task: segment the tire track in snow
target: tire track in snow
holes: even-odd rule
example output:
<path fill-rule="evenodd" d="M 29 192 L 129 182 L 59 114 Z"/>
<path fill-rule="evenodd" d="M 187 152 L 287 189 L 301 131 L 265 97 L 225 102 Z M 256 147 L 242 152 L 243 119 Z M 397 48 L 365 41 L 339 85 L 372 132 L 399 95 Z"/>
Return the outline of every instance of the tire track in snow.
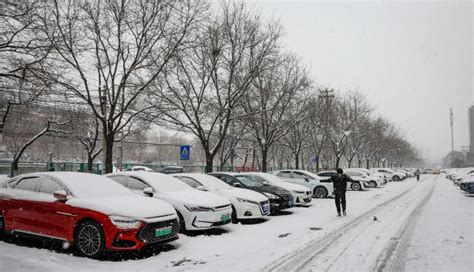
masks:
<path fill-rule="evenodd" d="M 354 229 L 363 223 L 374 214 L 384 209 L 393 209 L 389 205 L 395 203 L 400 200 L 404 201 L 405 199 L 410 197 L 409 193 L 419 187 L 429 177 L 425 177 L 416 185 L 402 192 L 390 199 L 365 212 L 342 226 L 337 230 L 320 239 L 311 241 L 310 243 L 303 248 L 295 251 L 282 257 L 278 260 L 263 268 L 263 271 L 298 271 L 303 270 L 312 263 L 315 258 L 326 251 L 332 246 L 340 242 L 339 240 L 347 233 Z M 349 247 L 348 246 L 344 248 L 344 252 Z"/>
<path fill-rule="evenodd" d="M 407 257 L 408 248 L 410 245 L 416 225 L 424 207 L 431 197 L 435 188 L 434 184 L 429 190 L 429 192 L 411 213 L 400 230 L 397 235 L 398 239 L 394 240 L 388 248 L 381 254 L 377 260 L 375 269 L 373 270 L 378 272 L 389 271 L 397 272 L 400 271 L 404 271 L 406 261 Z M 436 183 L 439 179 L 439 175 L 438 175 L 432 183 Z"/>

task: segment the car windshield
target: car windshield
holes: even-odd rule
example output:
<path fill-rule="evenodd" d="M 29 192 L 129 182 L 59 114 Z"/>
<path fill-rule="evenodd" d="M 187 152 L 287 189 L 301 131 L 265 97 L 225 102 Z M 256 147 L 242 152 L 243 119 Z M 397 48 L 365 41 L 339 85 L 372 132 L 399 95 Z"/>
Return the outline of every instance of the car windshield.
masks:
<path fill-rule="evenodd" d="M 215 190 L 224 189 L 234 188 L 223 181 L 216 177 L 204 174 L 198 174 L 200 175 L 191 176 L 200 182 L 205 186 L 210 189 L 217 189 Z"/>
<path fill-rule="evenodd" d="M 250 176 L 258 178 L 257 180 L 261 181 L 261 182 L 265 181 L 269 182 L 273 184 L 274 183 L 284 183 L 284 181 L 278 177 L 274 175 L 266 173 L 260 173 L 256 174 L 249 174 Z"/>
<path fill-rule="evenodd" d="M 179 179 L 169 175 L 160 173 L 145 172 L 141 172 L 137 177 L 144 180 L 152 186 L 158 191 L 163 192 L 170 192 L 183 191 L 196 190 L 189 186 Z"/>
<path fill-rule="evenodd" d="M 249 187 L 261 187 L 265 186 L 264 184 L 256 179 L 243 175 L 237 175 L 236 178 L 246 186 Z"/>
<path fill-rule="evenodd" d="M 65 174 L 64 176 L 59 177 L 59 179 L 68 189 L 75 197 L 82 197 L 87 198 L 102 197 L 123 196 L 132 194 L 129 190 L 121 185 L 110 179 L 106 177 L 93 174 L 86 174 L 73 173 L 69 174 Z"/>

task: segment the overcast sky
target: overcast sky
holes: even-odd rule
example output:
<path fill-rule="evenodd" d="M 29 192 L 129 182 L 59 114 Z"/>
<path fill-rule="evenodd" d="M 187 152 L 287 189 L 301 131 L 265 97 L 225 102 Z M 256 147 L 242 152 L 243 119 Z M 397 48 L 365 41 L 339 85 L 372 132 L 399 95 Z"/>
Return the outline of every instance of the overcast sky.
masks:
<path fill-rule="evenodd" d="M 378 113 L 388 118 L 401 128 L 408 139 L 422 150 L 425 156 L 432 160 L 438 160 L 450 151 L 449 108 L 453 107 L 455 115 L 455 149 L 468 145 L 468 131 L 467 110 L 474 100 L 473 79 L 473 33 L 472 20 L 474 9 L 471 2 L 361 2 L 279 1 L 257 0 L 251 4 L 259 9 L 265 17 L 274 17 L 279 19 L 286 32 L 285 42 L 290 50 L 301 56 L 307 65 L 311 67 L 313 77 L 316 82 L 342 91 L 356 89 L 364 92 L 377 107 Z"/>

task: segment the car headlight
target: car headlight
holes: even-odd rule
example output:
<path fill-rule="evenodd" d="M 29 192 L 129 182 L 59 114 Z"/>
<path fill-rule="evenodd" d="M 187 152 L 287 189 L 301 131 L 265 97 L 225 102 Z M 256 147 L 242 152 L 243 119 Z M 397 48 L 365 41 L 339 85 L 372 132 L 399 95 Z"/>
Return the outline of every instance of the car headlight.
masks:
<path fill-rule="evenodd" d="M 302 191 L 292 190 L 293 193 L 300 194 L 305 194 L 305 191 Z"/>
<path fill-rule="evenodd" d="M 183 206 L 191 212 L 206 212 L 215 211 L 213 210 L 215 209 L 206 207 L 198 206 L 189 205 L 185 205 Z"/>
<path fill-rule="evenodd" d="M 250 200 L 239 198 L 237 198 L 238 201 L 244 203 L 250 204 L 261 205 L 258 203 Z"/>
<path fill-rule="evenodd" d="M 133 229 L 137 228 L 141 225 L 141 221 L 133 218 L 115 215 L 110 215 L 109 218 L 113 224 L 117 227 L 121 229 Z"/>
<path fill-rule="evenodd" d="M 279 197 L 277 195 L 269 193 L 264 192 L 263 194 L 268 198 L 271 199 L 279 199 Z"/>

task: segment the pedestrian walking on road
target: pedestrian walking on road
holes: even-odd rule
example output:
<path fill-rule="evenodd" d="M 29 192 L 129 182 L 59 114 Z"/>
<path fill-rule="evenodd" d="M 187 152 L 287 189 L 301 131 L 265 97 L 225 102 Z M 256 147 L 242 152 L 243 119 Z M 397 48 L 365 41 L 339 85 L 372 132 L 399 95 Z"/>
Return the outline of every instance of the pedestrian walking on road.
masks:
<path fill-rule="evenodd" d="M 418 181 L 419 181 L 421 172 L 420 169 L 417 169 L 415 172 L 415 173 L 417 180 Z"/>
<path fill-rule="evenodd" d="M 331 179 L 333 183 L 336 207 L 338 216 L 341 216 L 341 205 L 342 207 L 342 212 L 345 217 L 346 213 L 346 195 L 347 184 L 348 182 L 352 182 L 351 178 L 344 174 L 342 169 L 338 168 L 336 172 L 336 176 L 335 174 Z"/>

